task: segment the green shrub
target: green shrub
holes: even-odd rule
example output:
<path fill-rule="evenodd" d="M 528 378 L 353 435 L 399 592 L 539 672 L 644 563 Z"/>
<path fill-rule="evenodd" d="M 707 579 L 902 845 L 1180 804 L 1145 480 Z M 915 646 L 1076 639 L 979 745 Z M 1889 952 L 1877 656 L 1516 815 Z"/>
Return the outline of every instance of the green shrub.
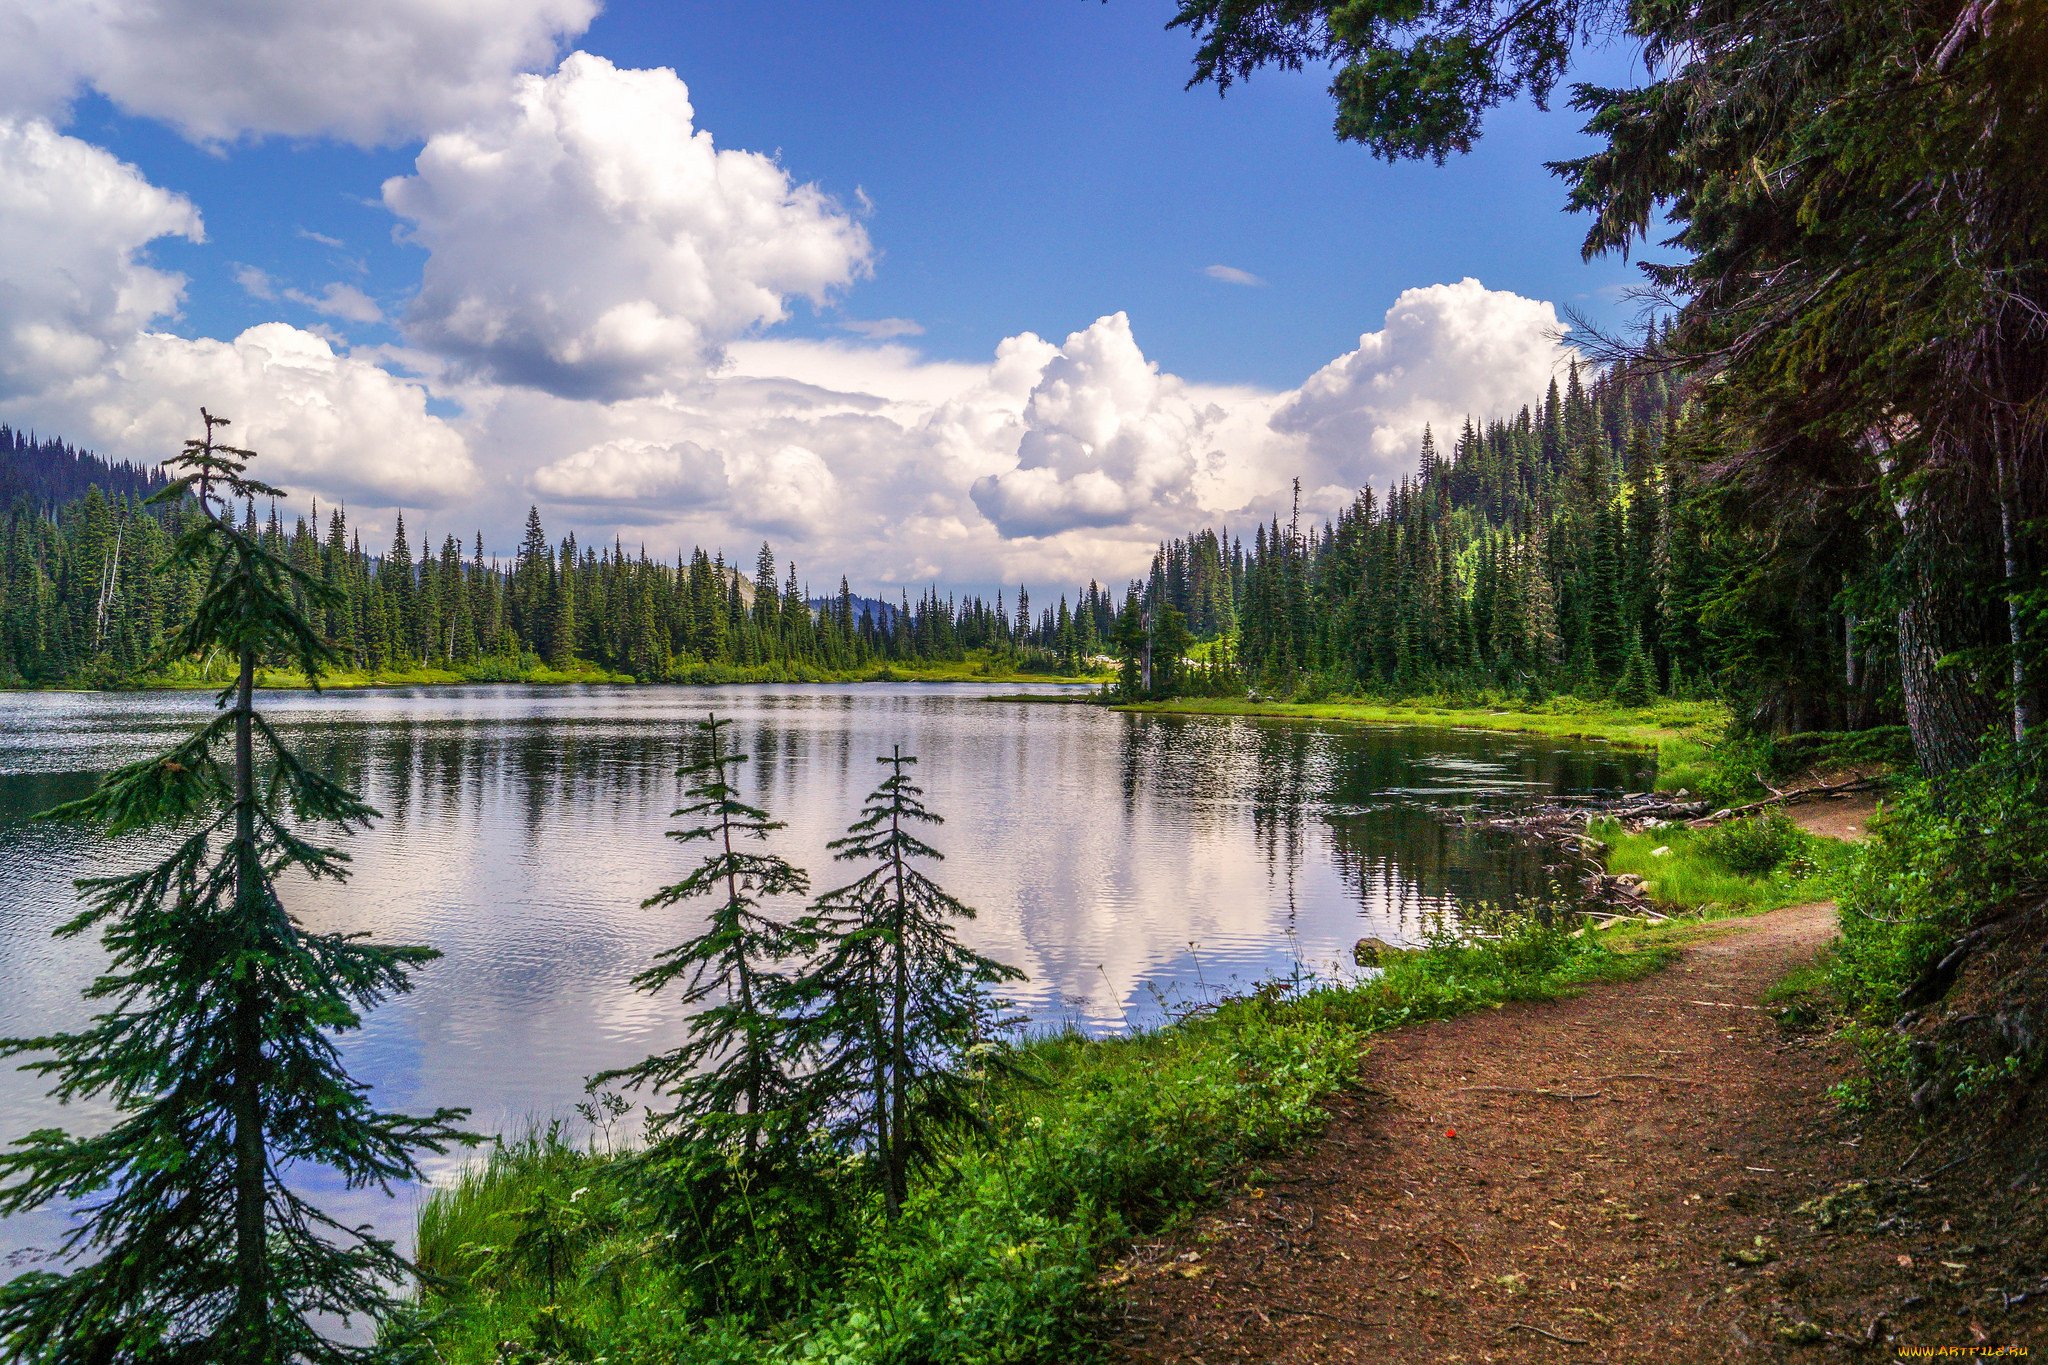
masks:
<path fill-rule="evenodd" d="M 1842 842 L 1808 835 L 1786 822 L 1787 829 L 1758 835 L 1746 831 L 1733 837 L 1743 850 L 1735 856 L 1747 866 L 1756 866 L 1760 856 L 1746 847 L 1746 840 L 1768 845 L 1783 838 L 1786 850 L 1767 873 L 1740 872 L 1716 849 L 1731 825 L 1695 830 L 1677 824 L 1629 833 L 1614 821 L 1593 824 L 1589 832 L 1607 845 L 1606 862 L 1611 872 L 1642 877 L 1645 892 L 1658 905 L 1685 910 L 1758 912 L 1834 896 L 1845 867 L 1855 860 L 1854 849 Z"/>
<path fill-rule="evenodd" d="M 2003 744 L 1972 768 L 1937 779 L 1907 783 L 1872 826 L 1868 846 L 1842 896 L 1842 942 L 1835 958 L 1835 986 L 1847 1005 L 1860 1015 L 1887 1022 L 1900 1011 L 1900 996 L 1977 917 L 2038 889 L 2048 878 L 2048 761 L 2039 744 L 2022 751 Z"/>
<path fill-rule="evenodd" d="M 1701 851 L 1730 871 L 1748 877 L 1766 877 L 1801 853 L 1803 846 L 1802 832 L 1786 815 L 1775 811 L 1764 815 L 1730 821 L 1708 829 L 1699 836 L 1695 844 Z"/>
<path fill-rule="evenodd" d="M 2016 900 L 2037 899 L 2048 880 L 2048 765 L 2038 744 L 2026 751 L 2002 744 L 1972 768 L 1934 780 L 1909 783 L 1873 824 L 1869 844 L 1841 896 L 1841 937 L 1829 963 L 1830 985 L 1853 1023 L 1847 1034 L 1864 1055 L 1868 1073 L 1841 1088 L 1843 1103 L 1875 1107 L 1882 1092 L 1958 1100 L 1977 1099 L 2029 1073 L 2043 1061 L 2038 1044 L 2027 1057 L 2008 1052 L 2010 1041 L 1992 1036 L 1990 1048 L 1959 1045 L 1956 1035 L 1895 1028 L 1905 1011 L 1929 1005 L 1920 987 L 1931 980 L 1929 972 L 1973 925 L 2011 909 Z"/>

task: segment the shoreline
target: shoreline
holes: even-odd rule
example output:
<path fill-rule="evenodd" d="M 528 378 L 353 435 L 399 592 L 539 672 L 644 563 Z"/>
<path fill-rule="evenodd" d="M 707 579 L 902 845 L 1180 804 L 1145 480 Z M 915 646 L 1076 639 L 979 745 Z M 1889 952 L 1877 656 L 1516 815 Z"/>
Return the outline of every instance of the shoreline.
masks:
<path fill-rule="evenodd" d="M 854 685 L 879 683 L 1019 685 L 1035 684 L 1064 687 L 1100 687 L 1105 679 L 1010 672 L 983 674 L 956 670 L 909 671 L 891 667 L 851 675 L 743 676 L 642 680 L 633 675 L 599 670 L 555 670 L 542 667 L 510 676 L 466 676 L 442 669 L 394 674 L 357 674 L 349 671 L 322 677 L 316 688 L 302 674 L 281 670 L 259 670 L 255 686 L 261 691 L 366 691 L 473 686 L 546 687 L 593 686 L 707 688 L 745 686 Z M 0 686 L 0 694 L 82 694 L 137 695 L 165 692 L 205 692 L 232 685 L 232 679 L 158 678 L 117 686 L 68 685 Z M 1039 700 L 1021 696 L 1014 700 Z"/>
<path fill-rule="evenodd" d="M 417 1218 L 421 1265 L 433 1274 L 419 1301 L 440 1357 L 456 1365 L 485 1365 L 544 1310 L 573 1323 L 591 1352 L 644 1358 L 657 1344 L 675 1357 L 767 1362 L 802 1340 L 834 1359 L 866 1359 L 905 1331 L 923 1348 L 964 1335 L 985 1355 L 1028 1331 L 1059 1359 L 1100 1349 L 1099 1311 L 1121 1285 L 1116 1264 L 1138 1240 L 1164 1235 L 1317 1139 L 1376 1036 L 1524 1001 L 1570 999 L 1596 986 L 1650 976 L 1674 959 L 1671 950 L 1632 942 L 1625 951 L 1530 922 L 1494 940 L 1466 938 L 1390 955 L 1376 976 L 1321 983 L 1298 994 L 1262 992 L 1227 997 L 1160 1026 L 1099 1038 L 1053 1032 L 1017 1046 L 1038 1082 L 994 1101 L 984 1136 L 960 1146 L 945 1180 L 920 1180 L 900 1227 L 867 1210 L 853 1216 L 852 1249 L 820 1298 L 775 1319 L 744 1326 L 708 1311 L 694 1324 L 706 1337 L 665 1337 L 677 1297 L 654 1262 L 634 1260 L 607 1291 L 572 1264 L 560 1300 L 480 1248 L 510 1245 L 523 1207 L 587 1192 L 613 1240 L 645 1235 L 641 1178 L 612 1144 L 578 1145 L 556 1134 L 514 1135 L 427 1197 Z M 1127 1152 L 1127 1159 L 1072 1164 L 1067 1151 Z M 989 1232 L 1028 1217 L 1032 1235 L 988 1241 Z"/>
<path fill-rule="evenodd" d="M 1656 789 L 1666 791 L 1698 786 L 1709 777 L 1710 753 L 1725 732 L 1730 716 L 1722 703 L 1662 700 L 1642 709 L 1562 697 L 1532 706 L 1450 703 L 1427 699 L 1384 701 L 1352 698 L 1318 702 L 1253 701 L 1241 698 L 1192 698 L 1113 704 L 1112 709 L 1129 713 L 1324 722 L 1365 727 L 1463 729 L 1602 742 L 1655 753 L 1657 761 Z"/>

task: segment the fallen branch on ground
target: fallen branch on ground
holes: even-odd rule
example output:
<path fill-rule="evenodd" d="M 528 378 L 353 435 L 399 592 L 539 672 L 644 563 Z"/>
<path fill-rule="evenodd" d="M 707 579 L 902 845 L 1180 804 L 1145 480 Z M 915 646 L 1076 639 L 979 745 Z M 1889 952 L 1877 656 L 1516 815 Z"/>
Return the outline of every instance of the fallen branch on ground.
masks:
<path fill-rule="evenodd" d="M 1778 792 L 1768 797 L 1738 806 L 1721 809 L 1687 820 L 1688 828 L 1702 828 L 1771 806 L 1789 803 L 1815 796 L 1827 796 L 1874 789 L 1881 785 L 1881 779 L 1874 777 L 1858 777 L 1835 783 L 1824 783 Z"/>
<path fill-rule="evenodd" d="M 1517 1322 L 1508 1325 L 1508 1331 L 1518 1330 L 1525 1331 L 1562 1344 L 1581 1346 L 1590 1344 L 1589 1340 L 1563 1335 L 1532 1324 Z"/>
<path fill-rule="evenodd" d="M 1381 1326 L 1385 1324 L 1327 1311 L 1280 1303 L 1269 1300 L 1262 1304 L 1248 1305 L 1236 1310 L 1240 1315 L 1255 1314 L 1263 1316 L 1268 1314 L 1310 1316 L 1358 1327 L 1370 1328 Z M 1233 1286 L 1241 1289 L 1248 1286 Z"/>

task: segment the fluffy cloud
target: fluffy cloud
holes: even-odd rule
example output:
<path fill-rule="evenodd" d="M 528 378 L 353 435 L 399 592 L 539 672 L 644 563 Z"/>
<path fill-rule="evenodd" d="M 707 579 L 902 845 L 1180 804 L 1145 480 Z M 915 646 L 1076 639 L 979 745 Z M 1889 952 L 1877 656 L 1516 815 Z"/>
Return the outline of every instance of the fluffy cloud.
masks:
<path fill-rule="evenodd" d="M 1141 511 L 1163 511 L 1186 500 L 1201 465 L 1211 459 L 1207 430 L 1222 419 L 1221 409 L 1193 402 L 1185 385 L 1146 359 L 1133 337 L 1128 317 L 1119 311 L 1070 336 L 1041 373 L 1023 412 L 1024 431 L 1013 470 L 978 480 L 972 487 L 973 503 L 1007 536 L 1046 536 L 1081 527 L 1110 527 L 1129 523 Z"/>
<path fill-rule="evenodd" d="M 547 64 L 596 17 L 597 0 L 358 0 L 345 5 L 282 0 L 272 3 L 221 3 L 217 0 L 7 0 L 0 4 L 0 101 L 17 110 L 54 114 L 83 87 L 95 88 L 128 112 L 165 120 L 196 141 L 228 141 L 245 134 L 334 135 L 364 143 L 399 141 L 454 124 L 500 98 L 514 73 Z"/>
<path fill-rule="evenodd" d="M 771 450 L 739 449 L 725 454 L 727 480 L 733 492 L 750 499 L 752 524 L 789 534 L 813 534 L 825 528 L 835 512 L 843 514 L 846 509 L 839 501 L 839 480 L 819 453 L 798 444 L 783 444 Z"/>
<path fill-rule="evenodd" d="M 715 148 L 710 133 L 695 128 L 687 88 L 671 70 L 622 70 L 599 57 L 575 52 L 550 77 L 522 76 L 512 99 L 495 112 L 427 141 L 412 176 L 386 181 L 383 199 L 430 255 L 406 325 L 413 341 L 453 358 L 477 375 L 567 396 L 613 399 L 659 391 L 716 365 L 727 342 L 785 317 L 791 296 L 817 300 L 866 271 L 871 249 L 864 230 L 815 186 L 796 185 L 773 159 L 755 153 Z"/>
<path fill-rule="evenodd" d="M 201 404 L 238 420 L 237 441 L 264 452 L 264 476 L 282 484 L 383 503 L 440 501 L 474 488 L 476 472 L 462 437 L 426 409 L 426 390 L 364 360 L 342 355 L 320 336 L 279 323 L 252 328 L 231 342 L 189 339 L 143 329 L 177 308 L 185 281 L 141 261 L 145 246 L 162 236 L 202 239 L 200 216 L 187 200 L 150 184 L 135 168 L 38 120 L 0 120 L 0 322 L 0 396 L 8 410 L 112 457 L 160 461 L 192 434 Z M 312 302 L 361 311 L 353 299 L 332 289 Z M 256 293 L 272 290 L 261 271 L 247 271 L 242 285 Z"/>
<path fill-rule="evenodd" d="M 143 264 L 140 255 L 149 243 L 166 235 L 202 241 L 201 217 L 189 200 L 150 184 L 136 168 L 37 119 L 0 120 L 0 308 L 0 398 L 29 393 L 95 369 L 154 319 L 175 310 L 183 294 L 184 278 Z"/>
<path fill-rule="evenodd" d="M 225 342 L 148 331 L 177 307 L 184 281 L 146 261 L 152 240 L 202 235 L 197 211 L 111 156 L 31 119 L 0 123 L 0 414 L 64 433 L 113 457 L 160 459 L 191 433 L 200 403 L 238 419 L 235 436 L 263 452 L 262 473 L 296 492 L 346 498 L 370 525 L 394 506 L 462 508 L 432 516 L 432 529 L 511 535 L 531 498 L 544 504 L 551 529 L 644 542 L 659 555 L 695 542 L 746 558 L 760 539 L 867 587 L 923 581 L 1065 583 L 1141 572 L 1155 539 L 1210 521 L 1236 525 L 1283 508 L 1290 477 L 1303 475 L 1319 513 L 1411 464 L 1422 426 L 1501 414 L 1538 395 L 1563 357 L 1551 306 L 1466 282 L 1407 291 L 1357 347 L 1290 392 L 1188 383 L 1145 357 L 1123 313 L 1103 317 L 1057 344 L 1027 332 L 1004 339 L 985 363 L 933 361 L 905 342 L 916 326 L 898 318 L 848 324 L 868 341 L 753 337 L 798 295 L 817 297 L 865 269 L 869 247 L 856 222 L 762 156 L 718 150 L 692 126 L 686 90 L 670 72 L 625 72 L 577 55 L 552 77 L 526 79 L 507 108 L 427 145 L 415 173 L 385 191 L 431 254 L 404 350 L 355 349 L 322 328 L 266 323 Z M 247 292 L 361 323 L 379 318 L 376 301 L 345 283 L 307 293 L 246 267 L 236 275 Z"/>
<path fill-rule="evenodd" d="M 544 496 L 566 503 L 724 504 L 727 489 L 723 464 L 718 457 L 691 441 L 663 443 L 629 436 L 592 445 L 539 468 L 531 479 L 533 489 Z"/>
<path fill-rule="evenodd" d="M 485 525 L 513 524 L 532 496 L 581 533 L 666 547 L 696 543 L 746 557 L 764 535 L 804 562 L 869 586 L 924 582 L 1067 584 L 1140 572 L 1158 538 L 1283 490 L 1303 444 L 1266 426 L 1279 395 L 1261 390 L 1188 385 L 1146 361 L 1121 315 L 1107 317 L 1056 345 L 1027 332 L 1005 339 L 983 364 L 931 361 L 907 347 L 806 340 L 755 340 L 734 345 L 729 369 L 656 396 L 612 402 L 569 400 L 531 390 L 478 388 L 464 400 L 481 414 L 474 445 L 532 470 L 516 493 L 489 511 Z M 1104 500 L 1091 462 L 1098 452 L 1112 460 L 1121 491 Z M 1025 453 L 1043 462 L 1014 488 Z M 1000 525 L 983 512 L 985 500 L 1008 521 Z"/>
<path fill-rule="evenodd" d="M 1442 436 L 1455 432 L 1466 418 L 1500 417 L 1541 396 L 1551 379 L 1561 373 L 1572 352 L 1558 340 L 1561 324 L 1552 304 L 1489 288 L 1469 277 L 1461 281 L 1405 290 L 1387 312 L 1380 330 L 1362 335 L 1357 348 L 1324 366 L 1284 401 L 1272 419 L 1275 430 L 1306 437 L 1323 481 L 1351 488 L 1382 480 L 1412 464 L 1425 424 Z"/>
<path fill-rule="evenodd" d="M 426 390 L 368 362 L 339 354 L 320 336 L 280 323 L 252 327 L 230 342 L 188 339 L 160 333 L 143 333 L 92 374 L 41 396 L 35 405 L 42 420 L 109 457 L 154 461 L 173 453 L 196 429 L 200 405 L 235 420 L 234 442 L 260 451 L 257 475 L 299 493 L 314 493 L 382 506 L 440 504 L 475 489 L 478 474 L 462 436 L 426 409 Z"/>

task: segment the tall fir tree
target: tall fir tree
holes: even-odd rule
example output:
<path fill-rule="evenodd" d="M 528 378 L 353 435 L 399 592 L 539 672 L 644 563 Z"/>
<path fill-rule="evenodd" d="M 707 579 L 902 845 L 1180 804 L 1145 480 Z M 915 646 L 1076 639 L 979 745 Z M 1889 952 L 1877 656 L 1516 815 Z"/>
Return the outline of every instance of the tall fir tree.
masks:
<path fill-rule="evenodd" d="M 98 929 L 110 961 L 87 995 L 104 1008 L 83 1031 L 0 1042 L 0 1055 L 41 1054 L 28 1068 L 56 1078 L 56 1096 L 110 1101 L 116 1121 L 94 1137 L 41 1129 L 0 1154 L 0 1214 L 71 1201 L 82 1213 L 63 1243 L 69 1270 L 28 1272 L 0 1288 L 0 1350 L 18 1361 L 215 1361 L 255 1365 L 366 1360 L 374 1350 L 327 1339 L 327 1325 L 383 1315 L 407 1264 L 387 1239 L 337 1223 L 286 1183 L 293 1168 L 325 1168 L 353 1188 L 416 1178 L 415 1153 L 464 1141 L 458 1110 L 417 1117 L 379 1111 L 342 1066 L 334 1035 L 359 1027 L 362 1010 L 409 987 L 412 972 L 436 953 L 308 930 L 282 904 L 277 881 L 286 873 L 341 880 L 347 855 L 307 837 L 308 824 L 350 833 L 376 815 L 360 798 L 306 766 L 256 710 L 253 687 L 259 657 L 282 656 L 315 680 L 334 657 L 300 603 L 323 610 L 334 592 L 233 520 L 233 502 L 281 493 L 244 473 L 253 453 L 215 441 L 224 420 L 201 411 L 206 433 L 166 463 L 175 478 L 156 498 L 190 502 L 173 561 L 201 576 L 205 590 L 174 644 L 185 655 L 221 650 L 237 662 L 236 679 L 217 701 L 221 713 L 168 752 L 116 769 L 90 794 L 47 817 L 170 844 L 163 859 L 140 870 L 82 880 L 87 907 L 58 931 L 67 938 Z"/>
<path fill-rule="evenodd" d="M 889 1216 L 901 1212 L 911 1166 L 931 1153 L 936 1136 L 950 1125 L 975 1121 L 965 1063 L 968 1049 L 1003 1026 L 993 989 L 1024 974 L 960 944 L 955 926 L 975 913 L 918 866 L 943 856 L 914 832 L 917 826 L 944 823 L 925 804 L 908 771 L 917 761 L 897 747 L 877 760 L 889 774 L 868 797 L 861 816 L 832 847 L 836 859 L 868 865 L 858 880 L 819 897 L 805 930 L 827 946 L 793 991 L 810 1004 L 826 1060 L 819 1069 L 831 1101 L 812 1104 L 814 1111 L 842 1108 L 872 1157 Z"/>
<path fill-rule="evenodd" d="M 808 892 L 807 874 L 771 852 L 749 850 L 785 826 L 741 799 L 735 774 L 749 759 L 725 747 L 731 721 L 712 715 L 697 724 L 700 755 L 680 769 L 688 799 L 673 815 L 689 823 L 668 836 L 686 844 L 705 843 L 709 851 L 686 876 L 644 900 L 646 908 L 663 908 L 706 897 L 714 901 L 701 932 L 659 955 L 654 965 L 633 978 L 637 988 L 652 995 L 680 983 L 679 1004 L 698 1007 L 689 1020 L 689 1038 L 677 1048 L 592 1078 L 593 1088 L 615 1082 L 653 1090 L 673 1103 L 652 1121 L 655 1135 L 701 1136 L 739 1148 L 750 1160 L 799 1129 L 788 1107 L 797 1089 L 790 1069 L 789 1019 L 782 1010 L 787 981 L 776 965 L 799 944 L 791 928 L 763 910 L 763 901 Z"/>

